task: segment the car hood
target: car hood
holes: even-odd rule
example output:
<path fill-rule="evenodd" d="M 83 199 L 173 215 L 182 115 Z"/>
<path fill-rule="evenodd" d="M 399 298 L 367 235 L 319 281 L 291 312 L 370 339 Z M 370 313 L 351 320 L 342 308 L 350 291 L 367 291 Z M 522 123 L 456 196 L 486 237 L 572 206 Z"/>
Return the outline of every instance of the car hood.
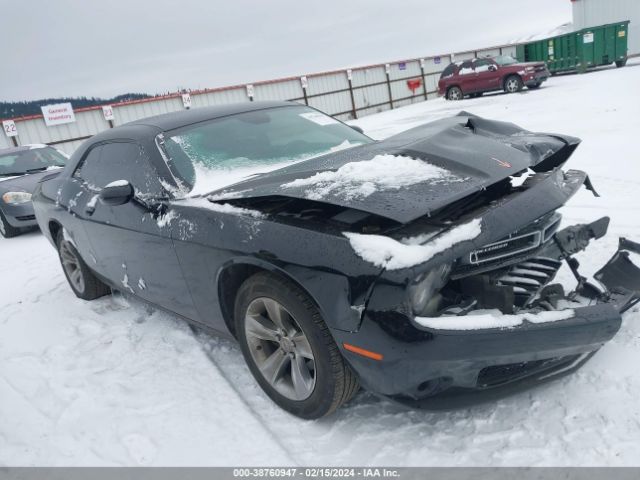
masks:
<path fill-rule="evenodd" d="M 510 65 L 510 66 L 515 67 L 521 67 L 519 68 L 526 67 L 546 66 L 547 65 L 543 62 L 518 62 L 518 63 Z"/>
<path fill-rule="evenodd" d="M 28 174 L 12 177 L 0 177 L 0 192 L 5 192 L 17 190 L 18 191 L 24 191 L 29 193 L 33 192 L 38 182 L 45 176 L 58 171 L 62 171 L 62 169 L 52 169 L 40 172 L 36 172 Z"/>
<path fill-rule="evenodd" d="M 565 162 L 581 141 L 577 138 L 561 135 L 530 132 L 511 123 L 489 120 L 464 112 L 455 116 L 435 121 L 391 137 L 386 140 L 322 156 L 254 177 L 212 193 L 209 197 L 212 201 L 223 202 L 238 198 L 279 197 L 296 198 L 356 209 L 404 223 L 432 213 L 452 203 L 513 175 L 531 168 L 536 171 L 550 170 Z M 447 174 L 436 178 L 422 178 L 417 174 L 414 182 L 405 178 L 412 173 L 403 171 L 402 181 L 394 186 L 394 176 L 399 175 L 393 165 L 393 158 L 397 158 L 398 169 L 414 166 L 430 165 Z M 386 169 L 380 179 L 371 172 L 379 155 L 387 158 Z"/>

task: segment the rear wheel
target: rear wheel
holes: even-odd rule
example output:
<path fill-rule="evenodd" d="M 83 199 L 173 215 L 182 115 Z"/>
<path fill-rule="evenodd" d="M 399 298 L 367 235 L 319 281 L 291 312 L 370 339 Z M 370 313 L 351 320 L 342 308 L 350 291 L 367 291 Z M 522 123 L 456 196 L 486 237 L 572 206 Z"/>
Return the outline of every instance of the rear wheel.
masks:
<path fill-rule="evenodd" d="M 315 304 L 299 287 L 285 279 L 268 273 L 259 273 L 246 280 L 239 289 L 235 305 L 235 320 L 237 336 L 242 352 L 251 372 L 265 393 L 280 407 L 301 418 L 314 419 L 330 414 L 353 397 L 359 388 L 357 379 L 343 358 Z"/>
<path fill-rule="evenodd" d="M 448 90 L 446 99 L 454 101 L 461 100 L 462 100 L 464 96 L 462 91 L 459 87 L 455 86 L 453 86 Z"/>
<path fill-rule="evenodd" d="M 505 92 L 510 93 L 516 93 L 521 91 L 523 87 L 523 83 L 521 78 L 517 75 L 512 75 L 507 77 L 504 83 L 504 88 Z"/>
<path fill-rule="evenodd" d="M 59 256 L 63 270 L 70 286 L 77 297 L 86 300 L 92 300 L 108 294 L 111 292 L 110 288 L 97 278 L 82 259 L 76 249 L 72 242 L 65 238 L 62 228 L 60 230 L 56 240 Z"/>
<path fill-rule="evenodd" d="M 621 60 L 617 60 L 616 63 L 615 61 L 616 67 L 621 68 L 625 66 L 627 62 L 627 58 L 625 58 Z"/>
<path fill-rule="evenodd" d="M 16 236 L 21 233 L 20 229 L 14 227 L 9 224 L 1 210 L 0 211 L 0 234 L 5 238 L 11 238 Z"/>

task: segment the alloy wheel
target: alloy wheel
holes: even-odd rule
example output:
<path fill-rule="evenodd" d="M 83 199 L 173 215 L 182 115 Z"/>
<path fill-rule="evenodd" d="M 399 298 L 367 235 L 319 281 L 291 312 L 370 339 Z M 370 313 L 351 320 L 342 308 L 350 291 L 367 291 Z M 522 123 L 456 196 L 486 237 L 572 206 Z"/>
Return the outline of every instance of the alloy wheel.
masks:
<path fill-rule="evenodd" d="M 253 300 L 249 305 L 245 314 L 245 334 L 252 358 L 261 374 L 277 392 L 289 399 L 296 401 L 301 401 L 310 397 L 313 392 L 316 382 L 315 359 L 309 341 L 299 325 L 293 317 L 279 302 L 267 297 L 261 297 Z"/>
<path fill-rule="evenodd" d="M 63 268 L 69 279 L 73 287 L 80 293 L 84 292 L 85 288 L 85 283 L 79 260 L 72 248 L 70 242 L 63 240 L 60 244 L 60 256 Z"/>
<path fill-rule="evenodd" d="M 456 88 L 452 88 L 449 93 L 449 99 L 452 100 L 460 100 L 461 98 L 461 92 L 460 90 Z"/>
<path fill-rule="evenodd" d="M 519 87 L 519 82 L 516 78 L 512 78 L 507 81 L 507 91 L 510 93 L 514 93 L 518 91 Z"/>

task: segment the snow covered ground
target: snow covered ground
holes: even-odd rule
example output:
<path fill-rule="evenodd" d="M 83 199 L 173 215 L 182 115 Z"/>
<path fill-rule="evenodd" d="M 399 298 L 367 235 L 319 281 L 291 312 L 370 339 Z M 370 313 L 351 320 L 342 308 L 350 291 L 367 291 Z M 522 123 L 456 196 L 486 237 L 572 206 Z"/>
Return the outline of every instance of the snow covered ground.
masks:
<path fill-rule="evenodd" d="M 640 316 L 638 309 L 625 315 L 622 331 L 579 372 L 560 381 L 490 404 L 448 413 L 409 410 L 363 392 L 331 418 L 304 422 L 278 409 L 255 384 L 233 342 L 193 333 L 185 323 L 117 294 L 91 303 L 75 299 L 66 283 L 54 251 L 40 234 L 34 233 L 0 243 L 0 465 L 350 465 L 639 465 L 640 423 Z M 378 139 L 463 109 L 487 117 L 512 121 L 535 131 L 558 131 L 584 139 L 569 166 L 588 171 L 602 199 L 582 190 L 564 210 L 565 222 L 587 222 L 606 214 L 612 217 L 610 235 L 579 256 L 586 272 L 592 273 L 613 254 L 619 234 L 640 241 L 640 160 L 638 156 L 640 61 L 632 62 L 625 68 L 551 78 L 540 90 L 513 95 L 496 94 L 455 103 L 435 100 L 368 117 L 355 122 Z"/>

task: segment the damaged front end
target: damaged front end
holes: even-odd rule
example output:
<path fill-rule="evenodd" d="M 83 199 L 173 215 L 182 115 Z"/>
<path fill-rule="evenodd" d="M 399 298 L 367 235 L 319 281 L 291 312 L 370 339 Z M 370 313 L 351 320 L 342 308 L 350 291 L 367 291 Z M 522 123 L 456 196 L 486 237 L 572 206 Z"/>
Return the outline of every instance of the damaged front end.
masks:
<path fill-rule="evenodd" d="M 504 314 L 515 314 L 523 311 L 532 312 L 551 311 L 596 303 L 607 303 L 613 305 L 618 312 L 623 313 L 640 301 L 640 269 L 629 259 L 629 253 L 640 253 L 640 245 L 624 238 L 620 238 L 618 251 L 593 277 L 595 281 L 590 281 L 579 273 L 579 261 L 573 255 L 586 249 L 590 241 L 605 237 L 609 223 L 609 217 L 604 217 L 592 223 L 571 226 L 556 232 L 561 219 L 557 212 L 541 218 L 532 225 L 500 240 L 471 251 L 468 256 L 461 259 L 450 275 L 450 280 L 439 293 L 432 296 L 431 301 L 422 311 L 414 311 L 415 315 L 427 317 L 436 316 L 465 315 L 478 310 L 497 310 Z M 552 283 L 563 263 L 568 265 L 577 282 L 576 288 L 567 293 L 562 283 Z"/>
<path fill-rule="evenodd" d="M 498 398 L 506 394 L 567 375 L 579 368 L 619 331 L 622 319 L 621 314 L 640 302 L 640 269 L 631 260 L 632 254 L 640 254 L 640 244 L 620 238 L 618 249 L 609 261 L 588 280 L 580 272 L 576 254 L 586 250 L 590 243 L 606 235 L 610 218 L 604 217 L 591 223 L 560 228 L 562 218 L 558 210 L 582 186 L 594 190 L 583 171 L 555 169 L 533 173 L 516 188 L 501 187 L 495 192 L 482 192 L 492 197 L 466 207 L 464 202 L 422 221 L 414 222 L 397 232 L 396 238 L 415 236 L 430 225 L 446 231 L 468 223 L 473 218 L 482 218 L 482 232 L 474 239 L 457 243 L 414 268 L 394 271 L 386 268 L 376 283 L 368 302 L 358 331 L 340 335 L 340 341 L 365 347 L 384 356 L 375 366 L 368 360 L 351 355 L 349 359 L 365 386 L 381 394 L 416 407 L 449 409 Z M 574 288 L 566 288 L 555 279 L 565 263 L 577 281 Z M 426 236 L 425 245 L 438 238 L 437 228 L 435 233 Z"/>

